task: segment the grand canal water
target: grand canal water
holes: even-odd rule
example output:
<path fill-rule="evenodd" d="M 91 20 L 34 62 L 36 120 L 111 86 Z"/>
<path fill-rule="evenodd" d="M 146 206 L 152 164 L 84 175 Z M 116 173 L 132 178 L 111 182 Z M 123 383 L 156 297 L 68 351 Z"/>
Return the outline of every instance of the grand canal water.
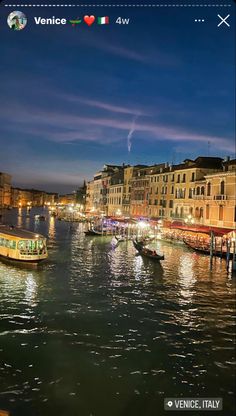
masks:
<path fill-rule="evenodd" d="M 25 268 L 0 262 L 0 409 L 10 410 L 12 416 L 65 416 L 129 416 L 164 416 L 163 397 L 224 397 L 224 412 L 215 413 L 235 416 L 234 386 L 235 354 L 234 349 L 235 279 L 226 274 L 225 262 L 218 259 L 214 261 L 212 271 L 209 270 L 209 258 L 192 252 L 185 247 L 159 242 L 160 250 L 164 252 L 166 258 L 161 266 L 137 255 L 130 241 L 112 249 L 110 237 L 84 237 L 83 225 L 62 222 L 48 216 L 46 222 L 35 222 L 34 217 L 35 211 L 31 211 L 31 218 L 26 218 L 25 211 L 19 213 L 15 210 L 5 213 L 4 220 L 48 236 L 49 260 L 39 268 Z M 191 411 L 190 415 L 205 414 Z"/>

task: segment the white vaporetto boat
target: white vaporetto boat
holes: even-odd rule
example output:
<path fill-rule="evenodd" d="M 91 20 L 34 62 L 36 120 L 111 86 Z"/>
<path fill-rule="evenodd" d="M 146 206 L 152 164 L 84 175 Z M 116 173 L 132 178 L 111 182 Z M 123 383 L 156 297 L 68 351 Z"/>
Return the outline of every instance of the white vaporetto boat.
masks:
<path fill-rule="evenodd" d="M 25 230 L 6 225 L 0 225 L 0 257 L 16 261 L 29 262 L 40 262 L 48 257 L 46 239 L 44 236 Z"/>

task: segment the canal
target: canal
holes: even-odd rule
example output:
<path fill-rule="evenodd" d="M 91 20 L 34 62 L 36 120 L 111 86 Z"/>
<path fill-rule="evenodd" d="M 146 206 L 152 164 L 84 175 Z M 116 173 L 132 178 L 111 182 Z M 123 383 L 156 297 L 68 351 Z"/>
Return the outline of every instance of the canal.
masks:
<path fill-rule="evenodd" d="M 164 397 L 224 397 L 224 412 L 216 412 L 229 416 L 235 415 L 234 383 L 235 359 L 234 339 L 235 335 L 235 279 L 227 274 L 224 260 L 214 259 L 212 271 L 209 270 L 209 257 L 195 253 L 183 246 L 159 242 L 157 248 L 165 253 L 165 259 L 161 265 L 137 255 L 131 242 L 121 242 L 117 248 L 111 246 L 111 237 L 89 237 L 84 235 L 82 224 L 59 221 L 46 213 L 47 221 L 36 221 L 33 216 L 40 211 L 32 210 L 28 219 L 25 210 L 4 212 L 4 221 L 48 236 L 49 259 L 37 268 L 21 267 L 0 261 L 0 409 L 10 410 L 12 416 L 78 416 L 161 416 L 165 414 L 163 406 Z M 206 412 L 190 412 L 191 415 L 202 415 Z"/>

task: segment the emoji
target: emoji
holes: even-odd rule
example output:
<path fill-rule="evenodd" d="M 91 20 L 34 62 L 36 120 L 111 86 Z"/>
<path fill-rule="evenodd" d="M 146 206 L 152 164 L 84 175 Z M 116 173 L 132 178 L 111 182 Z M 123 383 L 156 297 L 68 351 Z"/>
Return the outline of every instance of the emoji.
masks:
<path fill-rule="evenodd" d="M 89 26 L 90 26 L 94 23 L 95 19 L 95 16 L 91 15 L 92 16 L 85 15 L 84 18 L 84 22 Z"/>

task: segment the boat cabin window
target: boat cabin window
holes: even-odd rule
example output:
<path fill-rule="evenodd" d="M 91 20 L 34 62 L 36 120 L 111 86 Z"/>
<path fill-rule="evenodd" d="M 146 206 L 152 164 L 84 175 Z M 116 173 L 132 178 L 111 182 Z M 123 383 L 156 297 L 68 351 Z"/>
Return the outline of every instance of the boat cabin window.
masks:
<path fill-rule="evenodd" d="M 16 249 L 16 241 L 12 240 L 10 240 L 9 243 L 9 248 L 14 249 Z"/>
<path fill-rule="evenodd" d="M 7 247 L 12 249 L 16 249 L 16 241 L 12 240 L 9 240 L 5 238 L 0 238 L 0 246 L 3 247 Z"/>
<path fill-rule="evenodd" d="M 39 250 L 43 248 L 44 246 L 44 241 L 42 240 L 22 240 L 18 242 L 18 249 L 21 251 L 33 252 L 39 249 Z"/>

